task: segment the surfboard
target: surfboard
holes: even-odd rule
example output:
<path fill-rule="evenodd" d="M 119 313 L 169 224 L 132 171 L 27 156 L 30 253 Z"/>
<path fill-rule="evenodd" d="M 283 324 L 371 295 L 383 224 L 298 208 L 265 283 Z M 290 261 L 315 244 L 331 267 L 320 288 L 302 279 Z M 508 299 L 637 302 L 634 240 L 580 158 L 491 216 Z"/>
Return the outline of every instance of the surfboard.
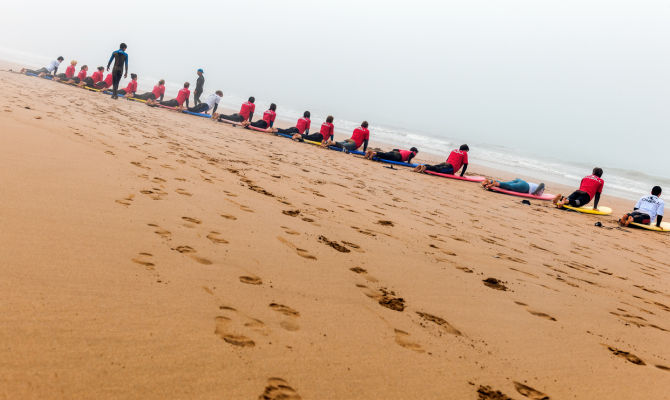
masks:
<path fill-rule="evenodd" d="M 272 133 L 268 131 L 267 132 L 267 128 L 265 129 L 249 125 L 249 126 L 245 127 L 248 129 L 264 133 Z"/>
<path fill-rule="evenodd" d="M 142 99 L 132 98 L 128 97 L 125 99 L 138 102 L 146 103 L 146 100 Z"/>
<path fill-rule="evenodd" d="M 657 224 L 649 225 L 641 224 L 633 222 L 634 223 L 630 223 L 630 226 L 634 226 L 638 228 L 644 229 L 652 231 L 663 232 L 670 232 L 670 222 L 662 222 L 660 228 L 655 225 Z"/>
<path fill-rule="evenodd" d="M 425 171 L 425 173 L 438 176 L 447 178 L 460 180 L 472 182 L 481 182 L 485 180 L 486 178 L 482 176 L 466 176 L 460 177 L 462 176 L 456 175 L 444 174 L 431 171 Z"/>
<path fill-rule="evenodd" d="M 183 110 L 184 113 L 201 117 L 210 118 L 211 118 L 211 115 L 203 113 L 197 113 L 186 110 Z"/>
<path fill-rule="evenodd" d="M 101 89 L 93 88 L 88 86 L 84 86 L 83 88 L 90 91 L 99 92 L 101 91 Z"/>
<path fill-rule="evenodd" d="M 417 166 L 419 164 L 408 163 L 404 162 L 400 162 L 389 160 L 382 159 L 375 157 L 372 159 L 375 161 L 386 163 L 403 166 L 407 167 L 411 167 L 413 168 Z"/>
<path fill-rule="evenodd" d="M 218 119 L 217 117 L 216 121 L 233 125 L 234 126 L 241 125 L 241 122 L 234 121 L 225 119 Z"/>
<path fill-rule="evenodd" d="M 551 200 L 556 196 L 552 194 L 545 193 L 540 196 L 533 195 L 528 193 L 521 193 L 507 190 L 494 186 L 489 190 L 501 193 L 520 197 L 529 198 L 546 201 Z"/>
<path fill-rule="evenodd" d="M 562 207 L 569 210 L 576 211 L 581 213 L 599 215 L 608 215 L 612 214 L 612 209 L 601 205 L 597 211 L 593 210 L 593 206 L 578 207 L 574 207 L 567 205 L 563 205 Z"/>

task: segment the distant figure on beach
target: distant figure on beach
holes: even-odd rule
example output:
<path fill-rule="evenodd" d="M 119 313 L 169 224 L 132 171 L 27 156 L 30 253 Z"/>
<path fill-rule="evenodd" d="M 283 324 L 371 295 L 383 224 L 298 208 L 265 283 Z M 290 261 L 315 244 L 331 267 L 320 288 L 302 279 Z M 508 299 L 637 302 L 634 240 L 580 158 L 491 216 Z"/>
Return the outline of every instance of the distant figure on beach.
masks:
<path fill-rule="evenodd" d="M 318 142 L 322 144 L 326 142 L 334 139 L 334 133 L 333 116 L 328 116 L 323 124 L 322 124 L 319 132 L 311 134 L 309 134 L 309 125 L 304 133 L 297 133 L 293 135 L 292 139 L 300 141 L 309 141 Z M 299 125 L 295 127 L 300 128 Z"/>
<path fill-rule="evenodd" d="M 203 69 L 198 69 L 197 72 L 198 77 L 196 81 L 196 86 L 193 95 L 194 102 L 194 106 L 197 106 L 203 102 L 200 101 L 200 97 L 203 92 L 204 85 L 205 79 L 203 73 L 204 73 Z"/>
<path fill-rule="evenodd" d="M 223 91 L 219 90 L 209 96 L 208 96 L 205 102 L 201 102 L 193 107 L 188 108 L 188 111 L 196 113 L 205 113 L 212 109 L 214 113 L 217 109 L 220 101 L 223 95 Z"/>
<path fill-rule="evenodd" d="M 505 190 L 520 193 L 530 194 L 536 196 L 540 196 L 544 193 L 545 187 L 544 183 L 535 184 L 537 183 L 528 182 L 518 178 L 514 179 L 514 180 L 505 182 L 497 180 L 492 180 L 486 179 L 481 183 L 484 188 L 489 189 L 493 187 L 498 187 Z"/>
<path fill-rule="evenodd" d="M 273 129 L 273 132 L 276 133 L 286 135 L 295 135 L 291 137 L 296 140 L 304 134 L 309 134 L 309 130 L 311 125 L 310 115 L 311 117 L 310 111 L 304 111 L 303 117 L 299 118 L 295 126 L 288 128 L 284 129 L 280 128 Z"/>
<path fill-rule="evenodd" d="M 104 67 L 100 66 L 98 68 L 97 66 L 97 71 L 93 73 L 90 77 L 84 77 L 86 78 L 77 85 L 81 87 L 87 86 L 93 88 L 94 88 L 97 83 L 101 81 L 102 81 L 104 72 Z"/>
<path fill-rule="evenodd" d="M 71 79 L 74 77 L 76 70 L 77 61 L 76 60 L 72 60 L 69 65 L 66 69 L 65 73 L 56 74 L 53 79 L 56 81 L 66 81 Z"/>
<path fill-rule="evenodd" d="M 68 79 L 62 80 L 62 81 L 63 83 L 70 84 L 78 84 L 85 80 L 87 76 L 88 67 L 87 65 L 83 65 L 80 69 L 79 73 L 75 76 L 72 77 Z M 53 79 L 55 80 L 60 80 L 62 79 L 56 78 Z"/>
<path fill-rule="evenodd" d="M 161 106 L 178 108 L 180 111 L 183 107 L 184 102 L 188 109 L 189 103 L 190 92 L 189 88 L 190 84 L 189 82 L 185 82 L 182 89 L 180 89 L 176 98 L 166 101 L 157 101 L 153 99 L 147 99 L 145 104 L 152 106 L 163 105 Z"/>
<path fill-rule="evenodd" d="M 367 151 L 367 148 L 369 140 L 369 133 L 368 126 L 369 126 L 367 121 L 363 121 L 360 127 L 356 128 L 353 132 L 351 138 L 345 140 L 340 142 L 334 142 L 332 139 L 321 145 L 326 146 L 334 146 L 339 148 L 346 152 L 357 150 L 362 145 L 364 144 L 363 151 Z"/>
<path fill-rule="evenodd" d="M 248 121 L 241 122 L 244 127 L 249 127 L 249 126 L 261 129 L 265 129 L 268 132 L 270 132 L 276 118 L 276 107 L 277 107 L 275 103 L 271 103 L 268 110 L 264 112 L 262 119 L 256 121 L 252 123 Z"/>
<path fill-rule="evenodd" d="M 236 122 L 242 122 L 247 121 L 252 122 L 253 114 L 255 110 L 255 99 L 252 95 L 247 102 L 244 102 L 241 106 L 240 112 L 230 115 L 217 114 L 213 114 L 212 118 L 219 121 L 226 120 Z"/>
<path fill-rule="evenodd" d="M 619 223 L 624 226 L 627 226 L 633 222 L 640 224 L 650 225 L 656 217 L 656 226 L 660 228 L 664 213 L 664 201 L 660 197 L 663 189 L 659 186 L 654 186 L 651 191 L 651 194 L 643 197 L 639 199 L 634 208 L 634 211 L 626 214 L 620 218 Z"/>
<path fill-rule="evenodd" d="M 123 78 L 127 78 L 128 66 L 128 55 L 125 51 L 127 47 L 126 43 L 121 43 L 119 49 L 113 52 L 108 62 L 107 71 L 109 71 L 112 61 L 114 61 L 114 65 L 112 71 L 113 82 L 112 99 L 118 99 L 118 87 L 123 74 Z M 124 71 L 124 65 L 125 67 L 125 74 Z"/>
<path fill-rule="evenodd" d="M 59 66 L 64 59 L 61 55 L 57 59 L 51 62 L 45 67 L 41 68 L 37 70 L 33 70 L 22 68 L 20 72 L 25 73 L 34 74 L 40 77 L 47 75 L 56 75 Z"/>
<path fill-rule="evenodd" d="M 376 158 L 383 160 L 387 160 L 391 161 L 400 162 L 410 163 L 419 151 L 416 147 L 413 147 L 409 150 L 394 149 L 389 152 L 377 152 L 369 149 L 366 153 L 365 158 L 369 160 L 372 160 Z"/>
<path fill-rule="evenodd" d="M 132 97 L 134 96 L 137 89 L 138 82 L 137 81 L 137 74 L 133 73 L 131 73 L 131 80 L 128 84 L 126 88 L 118 90 L 118 94 L 120 94 L 126 97 Z"/>
<path fill-rule="evenodd" d="M 94 88 L 102 90 L 110 88 L 113 84 L 113 78 L 114 80 L 113 74 L 109 73 L 108 73 L 105 78 L 105 79 L 96 83 L 95 82 Z"/>
<path fill-rule="evenodd" d="M 452 151 L 446 161 L 446 162 L 434 165 L 419 165 L 413 171 L 421 173 L 427 171 L 437 172 L 443 174 L 454 175 L 462 168 L 460 176 L 463 177 L 468 167 L 468 158 L 469 146 L 466 144 L 462 144 L 460 148 Z"/>
<path fill-rule="evenodd" d="M 158 84 L 154 86 L 152 92 L 146 92 L 142 94 L 135 94 L 134 99 L 143 100 L 156 100 L 163 101 L 165 90 L 165 82 L 162 78 L 158 83 Z"/>
<path fill-rule="evenodd" d="M 596 210 L 599 202 L 600 196 L 604 185 L 604 181 L 602 178 L 603 170 L 597 167 L 593 169 L 592 174 L 583 178 L 580 184 L 580 188 L 567 197 L 567 198 L 559 194 L 553 199 L 553 203 L 559 208 L 561 208 L 567 204 L 573 207 L 582 207 L 589 203 L 593 198 L 594 202 L 593 209 Z"/>

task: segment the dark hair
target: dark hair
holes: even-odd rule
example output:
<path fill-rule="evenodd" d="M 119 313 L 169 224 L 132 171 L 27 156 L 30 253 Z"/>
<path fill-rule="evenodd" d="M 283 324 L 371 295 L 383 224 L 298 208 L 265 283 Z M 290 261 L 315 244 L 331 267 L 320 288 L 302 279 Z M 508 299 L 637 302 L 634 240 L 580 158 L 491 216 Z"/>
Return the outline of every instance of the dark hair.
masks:
<path fill-rule="evenodd" d="M 413 147 L 409 150 L 413 152 L 417 153 L 420 151 L 415 147 Z"/>
<path fill-rule="evenodd" d="M 60 56 L 57 58 L 57 60 L 62 61 L 64 60 L 64 57 Z"/>
<path fill-rule="evenodd" d="M 592 172 L 594 176 L 601 177 L 603 173 L 603 170 L 601 168 L 597 167 L 595 168 L 594 168 Z"/>
<path fill-rule="evenodd" d="M 333 116 L 329 116 L 326 118 L 326 122 L 331 123 L 332 123 L 334 119 Z"/>
<path fill-rule="evenodd" d="M 88 67 L 87 65 L 86 65 L 82 65 L 80 69 L 86 69 L 87 71 Z"/>
<path fill-rule="evenodd" d="M 120 49 L 125 50 L 127 47 L 128 46 L 124 43 L 121 43 L 120 45 Z"/>
<path fill-rule="evenodd" d="M 160 79 L 158 83 L 160 84 L 158 85 L 162 85 L 166 83 L 165 82 L 164 79 Z"/>
<path fill-rule="evenodd" d="M 662 190 L 660 186 L 654 186 L 652 189 L 651 194 L 657 196 L 659 196 L 661 194 Z"/>
<path fill-rule="evenodd" d="M 463 151 L 469 151 L 469 146 L 466 144 L 464 144 L 460 146 L 460 150 Z"/>
<path fill-rule="evenodd" d="M 131 73 L 131 79 L 135 79 L 137 78 L 137 74 L 133 73 Z"/>
<path fill-rule="evenodd" d="M 363 128 L 367 128 L 368 127 L 368 123 L 367 121 L 363 121 L 361 125 Z"/>
<path fill-rule="evenodd" d="M 185 82 L 184 84 L 184 88 L 188 88 L 190 85 L 190 83 L 189 82 Z"/>
<path fill-rule="evenodd" d="M 98 68 L 97 66 L 97 70 L 103 71 L 104 69 L 104 67 L 103 66 L 99 66 Z"/>
<path fill-rule="evenodd" d="M 305 111 L 303 115 L 303 117 L 308 118 L 309 118 L 311 114 L 310 113 L 309 111 Z"/>
<path fill-rule="evenodd" d="M 276 109 L 276 105 L 275 103 L 271 103 L 270 107 L 269 108 L 270 110 L 275 111 Z"/>
<path fill-rule="evenodd" d="M 252 103 L 256 102 L 255 101 L 255 99 L 252 95 L 251 97 L 249 97 L 248 101 Z"/>
<path fill-rule="evenodd" d="M 220 96 L 223 96 L 223 92 L 221 90 L 217 90 L 215 93 Z"/>

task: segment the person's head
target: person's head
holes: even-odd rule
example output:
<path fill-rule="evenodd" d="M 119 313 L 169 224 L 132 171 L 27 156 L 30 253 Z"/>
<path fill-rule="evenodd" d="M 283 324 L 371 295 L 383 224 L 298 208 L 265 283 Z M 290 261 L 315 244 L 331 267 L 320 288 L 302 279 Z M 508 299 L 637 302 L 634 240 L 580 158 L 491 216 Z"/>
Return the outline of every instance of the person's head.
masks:
<path fill-rule="evenodd" d="M 98 68 L 97 66 L 97 70 L 101 72 L 105 71 L 104 70 L 104 67 L 103 66 L 99 66 Z"/>
<path fill-rule="evenodd" d="M 190 83 L 189 82 L 185 82 L 183 86 L 184 88 L 188 88 L 190 85 Z"/>
<path fill-rule="evenodd" d="M 224 96 L 223 95 L 223 92 L 220 90 L 218 90 L 214 93 L 220 97 Z"/>
<path fill-rule="evenodd" d="M 127 49 L 127 45 L 125 43 L 121 43 L 120 45 L 120 49 L 125 51 Z"/>
<path fill-rule="evenodd" d="M 410 150 L 411 152 L 418 153 L 419 151 L 416 147 L 412 147 Z"/>
<path fill-rule="evenodd" d="M 270 107 L 269 108 L 270 110 L 275 111 L 276 109 L 276 105 L 275 103 L 271 103 Z"/>
<path fill-rule="evenodd" d="M 164 79 L 160 79 L 162 80 L 159 80 L 158 84 L 160 85 L 164 85 L 165 83 Z"/>
<path fill-rule="evenodd" d="M 466 144 L 464 144 L 460 146 L 459 150 L 467 152 L 469 151 L 469 146 Z"/>
<path fill-rule="evenodd" d="M 76 60 L 72 60 L 71 63 L 72 66 L 76 66 L 77 65 L 77 61 Z"/>
<path fill-rule="evenodd" d="M 254 103 L 255 101 L 255 99 L 252 95 L 251 98 L 250 96 L 248 100 L 250 103 Z"/>
<path fill-rule="evenodd" d="M 659 186 L 654 186 L 652 189 L 651 194 L 655 196 L 660 196 L 662 192 L 662 188 Z"/>
<path fill-rule="evenodd" d="M 333 116 L 329 116 L 326 118 L 326 122 L 328 123 L 332 123 L 334 119 Z"/>
<path fill-rule="evenodd" d="M 200 76 L 204 73 L 203 69 L 198 69 L 197 72 L 198 76 Z"/>
<path fill-rule="evenodd" d="M 601 168 L 597 167 L 593 169 L 592 174 L 598 177 L 602 177 L 603 171 Z"/>
<path fill-rule="evenodd" d="M 60 56 L 56 59 L 60 62 L 62 62 L 64 59 L 64 57 Z"/>
<path fill-rule="evenodd" d="M 136 80 L 137 78 L 137 74 L 133 73 L 131 73 L 131 78 L 132 80 Z"/>
<path fill-rule="evenodd" d="M 361 127 L 366 128 L 368 128 L 368 123 L 367 121 L 363 121 L 361 125 Z"/>
<path fill-rule="evenodd" d="M 303 114 L 303 117 L 308 118 L 310 118 L 310 114 L 311 115 L 309 111 L 305 111 Z"/>

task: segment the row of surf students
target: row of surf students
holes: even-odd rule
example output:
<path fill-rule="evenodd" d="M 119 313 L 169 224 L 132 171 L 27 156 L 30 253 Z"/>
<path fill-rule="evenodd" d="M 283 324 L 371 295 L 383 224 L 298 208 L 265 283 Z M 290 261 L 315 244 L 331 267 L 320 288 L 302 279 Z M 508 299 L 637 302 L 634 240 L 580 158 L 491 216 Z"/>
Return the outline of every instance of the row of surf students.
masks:
<path fill-rule="evenodd" d="M 274 127 L 277 105 L 273 102 L 260 119 L 254 122 L 255 100 L 253 96 L 242 104 L 239 112 L 229 115 L 215 113 L 224 94 L 219 90 L 207 97 L 203 103 L 198 100 L 202 92 L 203 70 L 199 69 L 194 107 L 189 107 L 190 83 L 186 82 L 175 98 L 170 100 L 164 100 L 165 88 L 165 81 L 161 79 L 151 92 L 137 94 L 137 74 L 131 73 L 131 81 L 125 89 L 119 89 L 118 93 L 130 99 L 143 101 L 150 106 L 160 106 L 173 108 L 178 111 L 187 111 L 200 114 L 212 111 L 212 119 L 220 122 L 235 123 L 247 128 L 251 127 L 265 132 L 290 136 L 293 140 L 317 142 L 324 147 L 334 147 L 346 152 L 358 150 L 362 146 L 366 159 L 391 161 L 410 164 L 419 151 L 415 146 L 408 150 L 396 149 L 386 152 L 367 150 L 370 135 L 368 122 L 364 121 L 353 132 L 350 138 L 340 141 L 334 141 L 334 116 L 328 116 L 317 133 L 309 133 L 311 125 L 310 112 L 306 110 L 293 127 L 283 129 Z M 64 57 L 59 57 L 44 68 L 35 71 L 23 69 L 22 71 L 40 76 L 52 74 L 54 80 L 102 90 L 109 88 L 114 83 L 112 73 L 103 79 L 104 67 L 98 67 L 96 72 L 89 77 L 86 76 L 88 69 L 87 65 L 82 66 L 78 75 L 74 76 L 77 63 L 73 59 L 63 75 L 56 72 Z M 597 210 L 604 184 L 602 168 L 595 167 L 592 173 L 581 180 L 580 187 L 568 196 L 556 195 L 551 201 L 560 209 L 567 205 L 578 208 L 586 206 L 593 200 L 593 210 Z M 664 211 L 664 201 L 660 198 L 662 191 L 661 186 L 654 186 L 649 195 L 642 196 L 635 205 L 633 211 L 625 214 L 618 221 L 623 227 L 634 223 L 650 225 L 655 221 L 657 227 L 661 228 Z M 437 174 L 456 175 L 460 170 L 460 177 L 464 176 L 468 166 L 469 145 L 465 144 L 452 151 L 445 162 L 433 165 L 426 164 L 418 165 L 414 168 L 414 172 L 423 173 L 429 171 Z M 544 193 L 545 184 L 528 182 L 518 178 L 511 181 L 484 180 L 481 185 L 488 190 L 495 187 L 518 193 L 540 196 Z M 115 56 L 115 51 L 110 59 L 110 64 Z M 125 50 L 122 43 L 120 51 Z"/>

